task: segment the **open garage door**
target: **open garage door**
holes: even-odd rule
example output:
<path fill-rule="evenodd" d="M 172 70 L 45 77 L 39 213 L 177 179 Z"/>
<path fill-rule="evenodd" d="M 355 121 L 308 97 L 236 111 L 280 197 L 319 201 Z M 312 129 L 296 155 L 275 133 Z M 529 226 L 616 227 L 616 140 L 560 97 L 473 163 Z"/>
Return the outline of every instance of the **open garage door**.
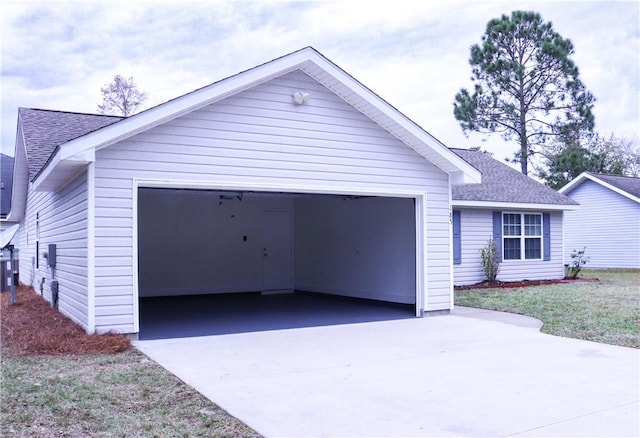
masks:
<path fill-rule="evenodd" d="M 138 188 L 138 279 L 141 339 L 153 337 L 150 327 L 162 326 L 165 333 L 180 333 L 176 326 L 182 326 L 182 336 L 203 333 L 184 331 L 187 321 L 206 320 L 219 325 L 227 323 L 227 329 L 218 326 L 217 333 L 229 331 L 231 314 L 238 314 L 237 328 L 260 329 L 251 325 L 260 313 L 282 321 L 289 317 L 300 321 L 306 318 L 314 325 L 323 324 L 323 308 L 331 308 L 331 314 L 341 314 L 346 323 L 366 319 L 367 307 L 372 318 L 379 321 L 385 313 L 392 317 L 410 317 L 416 314 L 416 248 L 415 203 L 413 198 L 251 192 L 153 188 Z M 336 319 L 325 315 L 325 324 L 335 323 Z M 266 328 L 284 328 L 280 325 L 267 324 Z M 184 321 L 176 322 L 180 314 Z"/>

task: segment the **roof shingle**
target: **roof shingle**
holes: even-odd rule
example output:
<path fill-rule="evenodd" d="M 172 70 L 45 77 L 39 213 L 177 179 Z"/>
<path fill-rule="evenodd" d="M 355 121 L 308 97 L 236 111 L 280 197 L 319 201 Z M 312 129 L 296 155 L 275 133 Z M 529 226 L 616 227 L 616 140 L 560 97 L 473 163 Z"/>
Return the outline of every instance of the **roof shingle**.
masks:
<path fill-rule="evenodd" d="M 621 190 L 626 192 L 635 197 L 640 198 L 640 177 L 635 177 L 616 175 L 599 174 L 590 172 L 586 172 L 596 178 Z"/>
<path fill-rule="evenodd" d="M 482 151 L 461 149 L 450 149 L 482 173 L 482 182 L 478 184 L 469 184 L 452 187 L 452 200 L 527 204 L 572 205 L 578 205 L 578 203 L 570 198 L 557 192 L 499 161 Z"/>
<path fill-rule="evenodd" d="M 22 128 L 29 169 L 29 180 L 33 182 L 34 178 L 46 164 L 59 145 L 119 121 L 125 117 L 103 115 L 76 113 L 37 109 L 19 108 L 19 118 Z"/>

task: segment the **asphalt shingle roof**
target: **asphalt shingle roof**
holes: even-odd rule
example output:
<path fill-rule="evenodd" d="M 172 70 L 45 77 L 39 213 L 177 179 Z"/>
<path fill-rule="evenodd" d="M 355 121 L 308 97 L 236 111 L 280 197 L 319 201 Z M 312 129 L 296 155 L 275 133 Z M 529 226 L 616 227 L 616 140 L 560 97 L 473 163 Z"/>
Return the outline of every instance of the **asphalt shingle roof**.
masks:
<path fill-rule="evenodd" d="M 590 175 L 621 190 L 626 192 L 633 196 L 640 198 L 640 177 L 633 177 L 617 175 L 598 174 L 596 173 L 586 172 Z"/>
<path fill-rule="evenodd" d="M 105 115 L 87 114 L 37 109 L 19 108 L 19 115 L 29 168 L 29 178 L 31 182 L 46 164 L 58 146 L 69 141 L 82 136 L 123 119 L 123 117 Z"/>
<path fill-rule="evenodd" d="M 469 201 L 476 201 L 508 203 L 521 203 L 560 205 L 579 205 L 576 201 L 540 183 L 492 157 L 483 151 L 460 149 L 450 149 L 482 173 L 482 180 L 481 184 L 469 184 L 452 187 L 452 200 Z"/>

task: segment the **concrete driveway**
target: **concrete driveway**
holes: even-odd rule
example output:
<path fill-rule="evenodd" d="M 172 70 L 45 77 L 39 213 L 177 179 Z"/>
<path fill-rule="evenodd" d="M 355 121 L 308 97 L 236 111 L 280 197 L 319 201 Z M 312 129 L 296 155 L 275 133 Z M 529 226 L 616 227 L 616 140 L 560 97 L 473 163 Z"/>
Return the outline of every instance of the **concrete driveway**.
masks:
<path fill-rule="evenodd" d="M 458 308 L 450 315 L 424 318 L 190 338 L 135 342 L 140 350 L 234 416 L 267 437 L 346 437 L 475 436 L 507 437 L 556 436 L 639 436 L 640 350 L 540 334 L 538 320 L 499 313 Z"/>

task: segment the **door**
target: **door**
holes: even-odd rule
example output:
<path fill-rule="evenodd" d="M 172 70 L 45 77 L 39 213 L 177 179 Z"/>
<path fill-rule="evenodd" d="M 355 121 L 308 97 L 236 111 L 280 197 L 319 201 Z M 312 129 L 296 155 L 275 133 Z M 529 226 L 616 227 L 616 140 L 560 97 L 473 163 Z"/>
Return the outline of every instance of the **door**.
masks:
<path fill-rule="evenodd" d="M 262 211 L 262 232 L 263 236 L 262 255 L 263 277 L 263 293 L 270 293 L 293 292 L 293 245 L 291 212 L 282 210 Z"/>

